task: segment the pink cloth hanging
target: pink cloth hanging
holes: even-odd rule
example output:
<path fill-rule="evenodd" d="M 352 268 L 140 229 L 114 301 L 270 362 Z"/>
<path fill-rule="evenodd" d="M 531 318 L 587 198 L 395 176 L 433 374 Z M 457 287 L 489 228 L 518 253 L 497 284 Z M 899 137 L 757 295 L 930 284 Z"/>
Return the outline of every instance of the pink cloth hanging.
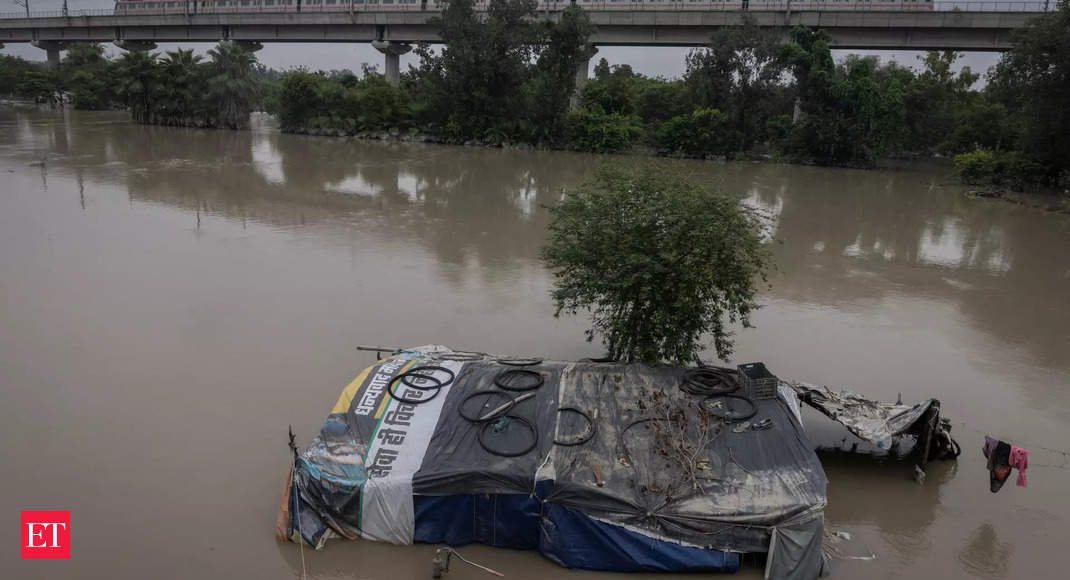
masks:
<path fill-rule="evenodd" d="M 1011 467 L 1018 469 L 1017 486 L 1027 487 L 1026 471 L 1028 464 L 1028 452 L 1021 448 L 1012 445 L 1011 448 L 1009 463 Z"/>

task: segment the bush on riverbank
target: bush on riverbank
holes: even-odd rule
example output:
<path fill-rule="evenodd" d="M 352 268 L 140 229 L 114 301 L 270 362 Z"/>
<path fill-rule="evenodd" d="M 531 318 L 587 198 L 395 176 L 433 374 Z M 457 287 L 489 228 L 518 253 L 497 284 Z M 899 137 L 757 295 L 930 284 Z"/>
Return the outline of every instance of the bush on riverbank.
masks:
<path fill-rule="evenodd" d="M 570 113 L 568 117 L 569 141 L 571 148 L 580 151 L 596 153 L 610 153 L 622 151 L 630 147 L 641 133 L 641 126 L 635 117 L 618 113 L 607 113 L 599 109 L 585 110 Z"/>
<path fill-rule="evenodd" d="M 658 152 L 665 154 L 673 154 L 700 158 L 710 155 L 730 155 L 740 136 L 732 127 L 729 119 L 717 109 L 697 109 L 690 114 L 676 116 L 661 125 L 657 133 Z"/>
<path fill-rule="evenodd" d="M 285 72 L 280 79 L 277 94 L 265 104 L 267 111 L 278 116 L 282 131 L 299 133 L 352 135 L 365 132 L 407 129 L 413 124 L 413 116 L 407 94 L 399 88 L 390 86 L 381 76 L 366 73 L 361 79 L 349 72 L 335 73 L 309 72 L 305 68 Z"/>
<path fill-rule="evenodd" d="M 1044 167 L 1017 151 L 998 153 L 984 149 L 979 149 L 973 152 L 956 155 L 954 161 L 956 171 L 963 183 L 974 185 L 993 185 L 1018 190 L 1045 184 L 1046 180 Z"/>

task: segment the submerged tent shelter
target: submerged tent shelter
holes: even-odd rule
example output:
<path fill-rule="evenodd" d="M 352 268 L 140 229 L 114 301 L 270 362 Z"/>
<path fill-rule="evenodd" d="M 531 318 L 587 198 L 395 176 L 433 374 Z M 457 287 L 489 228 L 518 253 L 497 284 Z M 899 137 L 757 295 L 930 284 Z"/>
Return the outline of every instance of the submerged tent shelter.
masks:
<path fill-rule="evenodd" d="M 753 385 L 739 385 L 734 372 L 720 369 L 690 370 L 614 363 L 511 360 L 456 353 L 440 346 L 402 351 L 364 370 L 342 393 L 318 435 L 296 461 L 280 514 L 279 535 L 320 548 L 330 537 L 363 538 L 402 544 L 421 542 L 460 545 L 475 542 L 501 547 L 535 549 L 565 567 L 614 571 L 736 571 L 741 553 L 768 552 L 767 578 L 815 578 L 822 566 L 821 548 L 826 489 L 826 476 L 801 426 L 795 392 L 781 384 L 758 394 Z"/>

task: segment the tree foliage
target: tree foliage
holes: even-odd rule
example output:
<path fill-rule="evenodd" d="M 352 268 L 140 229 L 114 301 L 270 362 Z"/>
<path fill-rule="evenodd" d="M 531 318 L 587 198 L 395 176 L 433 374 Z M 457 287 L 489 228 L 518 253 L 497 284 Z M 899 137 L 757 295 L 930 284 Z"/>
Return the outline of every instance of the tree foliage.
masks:
<path fill-rule="evenodd" d="M 268 111 L 277 115 L 283 131 L 322 134 L 352 134 L 371 131 L 386 131 L 406 129 L 411 125 L 412 113 L 407 93 L 399 88 L 390 86 L 383 77 L 368 69 L 360 79 L 348 71 L 327 73 L 298 69 L 285 72 L 279 82 L 278 96 Z"/>
<path fill-rule="evenodd" d="M 75 108 L 86 110 L 103 110 L 112 108 L 118 101 L 115 85 L 114 71 L 109 60 L 105 57 L 103 48 L 99 44 L 85 43 L 76 43 L 68 46 L 66 55 L 60 64 L 59 75 L 62 80 L 63 88 L 71 94 L 72 103 Z"/>
<path fill-rule="evenodd" d="M 161 59 L 158 54 L 145 51 L 127 51 L 115 63 L 118 94 L 136 122 L 169 125 L 240 129 L 247 126 L 249 114 L 258 101 L 258 84 L 252 76 L 257 63 L 255 55 L 237 43 L 224 40 L 208 52 L 209 60 L 205 61 L 191 51 L 179 49 L 168 53 Z"/>
<path fill-rule="evenodd" d="M 257 61 L 254 54 L 236 42 L 222 41 L 209 51 L 210 62 L 206 69 L 205 87 L 207 122 L 209 126 L 233 129 L 240 129 L 247 127 L 249 115 L 257 99 L 257 85 L 253 78 L 253 68 Z"/>
<path fill-rule="evenodd" d="M 713 35 L 708 47 L 691 51 L 687 56 L 685 80 L 695 107 L 701 109 L 717 109 L 731 121 L 733 142 L 732 149 L 742 152 L 751 148 L 764 136 L 766 121 L 783 109 L 787 100 L 787 88 L 781 80 L 787 64 L 781 56 L 781 43 L 779 34 L 774 30 L 760 28 L 748 13 L 741 26 L 719 28 Z"/>
<path fill-rule="evenodd" d="M 1057 10 L 1034 19 L 1029 27 L 1016 33 L 1014 47 L 1004 55 L 989 77 L 989 90 L 993 98 L 1011 113 L 1013 121 L 1020 129 L 1017 146 L 1023 155 L 1043 167 L 1042 180 L 1052 185 L 1070 183 L 1070 110 L 1070 0 L 1060 0 Z"/>
<path fill-rule="evenodd" d="M 853 166 L 869 166 L 881 158 L 898 150 L 905 139 L 906 110 L 902 85 L 898 76 L 881 67 L 876 57 L 860 57 L 853 55 L 838 65 L 833 61 L 826 32 L 798 28 L 793 34 L 793 39 L 784 49 L 785 61 L 791 64 L 804 116 L 788 138 L 788 151 L 798 157 L 822 164 Z"/>
<path fill-rule="evenodd" d="M 627 149 L 640 133 L 641 127 L 636 117 L 615 113 L 607 113 L 601 109 L 589 110 L 586 109 L 569 113 L 568 120 L 569 141 L 572 148 L 579 151 L 598 153 L 608 153 L 617 152 Z"/>
<path fill-rule="evenodd" d="M 691 114 L 674 117 L 660 127 L 657 136 L 659 151 L 663 153 L 701 158 L 710 155 L 729 155 L 736 151 L 740 141 L 736 124 L 717 109 L 696 109 Z"/>
<path fill-rule="evenodd" d="M 763 243 L 759 218 L 734 198 L 713 192 L 693 182 L 672 164 L 644 162 L 604 165 L 592 179 L 566 193 L 562 201 L 551 209 L 550 237 L 542 253 L 545 263 L 554 270 L 555 286 L 552 295 L 558 315 L 589 311 L 592 319 L 587 339 L 599 336 L 613 358 L 632 362 L 687 364 L 697 362 L 704 337 L 711 337 L 718 356 L 724 360 L 733 352 L 729 324 L 749 324 L 759 280 L 763 280 L 772 257 Z"/>
<path fill-rule="evenodd" d="M 420 88 L 427 101 L 427 120 L 444 129 L 447 136 L 458 141 L 472 139 L 500 140 L 511 136 L 519 129 L 514 122 L 525 96 L 522 90 L 531 74 L 531 65 L 539 38 L 539 27 L 533 17 L 537 3 L 533 0 L 490 0 L 483 20 L 475 13 L 475 0 L 443 0 L 441 16 L 432 20 L 443 42 L 442 48 L 436 53 L 428 46 L 419 46 L 416 51 L 421 61 L 416 77 L 426 86 Z"/>

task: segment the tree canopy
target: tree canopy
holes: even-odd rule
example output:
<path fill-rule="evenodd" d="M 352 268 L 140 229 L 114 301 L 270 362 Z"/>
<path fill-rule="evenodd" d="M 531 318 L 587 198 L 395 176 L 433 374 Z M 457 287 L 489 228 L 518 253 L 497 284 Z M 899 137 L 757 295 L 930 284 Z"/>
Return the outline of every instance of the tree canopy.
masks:
<path fill-rule="evenodd" d="M 718 358 L 727 359 L 733 350 L 729 324 L 738 323 L 748 327 L 758 286 L 771 262 L 771 254 L 762 240 L 762 227 L 759 217 L 736 198 L 714 192 L 690 180 L 674 162 L 612 163 L 602 166 L 593 178 L 566 192 L 562 201 L 551 210 L 550 237 L 542 253 L 546 265 L 554 271 L 555 283 L 552 295 L 557 315 L 590 311 L 591 323 L 587 338 L 600 337 L 612 358 L 631 362 L 688 364 L 697 362 L 706 336 L 712 339 Z"/>

